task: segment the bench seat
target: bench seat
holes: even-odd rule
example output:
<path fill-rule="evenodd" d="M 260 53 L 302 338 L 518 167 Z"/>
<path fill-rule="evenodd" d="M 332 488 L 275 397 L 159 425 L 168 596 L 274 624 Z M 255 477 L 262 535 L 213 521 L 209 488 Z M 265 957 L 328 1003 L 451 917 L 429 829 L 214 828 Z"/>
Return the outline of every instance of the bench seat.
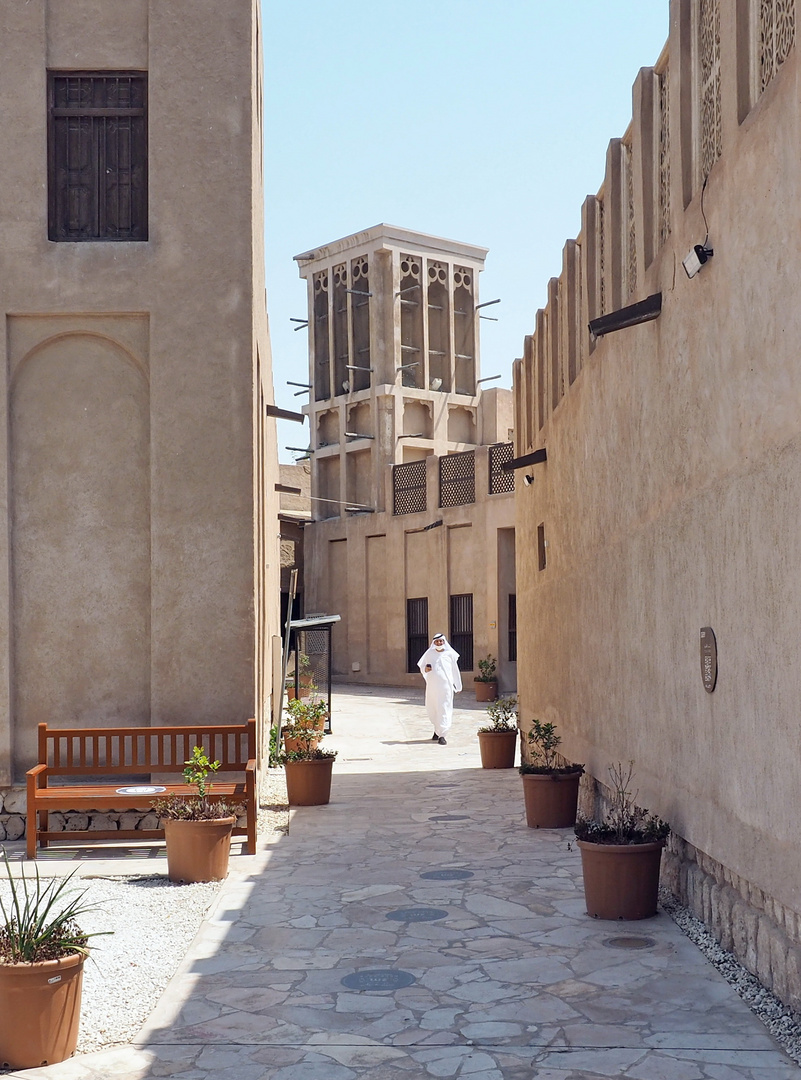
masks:
<path fill-rule="evenodd" d="M 242 807 L 247 824 L 234 826 L 233 834 L 247 836 L 247 853 L 255 854 L 257 812 L 255 742 L 255 719 L 243 725 L 194 725 L 190 727 L 74 729 L 57 729 L 39 725 L 39 764 L 27 772 L 27 858 L 36 859 L 37 846 L 46 847 L 51 840 L 106 840 L 111 839 L 142 840 L 165 837 L 163 828 L 126 830 L 71 829 L 66 831 L 49 830 L 47 813 L 71 811 L 152 811 L 153 800 L 173 793 L 187 799 L 197 796 L 197 787 L 183 782 L 182 770 L 195 745 L 203 745 L 211 760 L 221 760 L 220 778 L 210 776 L 210 800 L 223 800 Z M 164 793 L 119 793 L 119 787 L 144 786 L 142 779 L 132 783 L 130 776 L 153 775 L 149 784 L 165 787 Z M 121 776 L 117 783 L 105 782 L 114 774 Z M 47 782 L 56 776 L 60 782 L 53 784 Z M 93 781 L 102 776 L 104 783 Z"/>

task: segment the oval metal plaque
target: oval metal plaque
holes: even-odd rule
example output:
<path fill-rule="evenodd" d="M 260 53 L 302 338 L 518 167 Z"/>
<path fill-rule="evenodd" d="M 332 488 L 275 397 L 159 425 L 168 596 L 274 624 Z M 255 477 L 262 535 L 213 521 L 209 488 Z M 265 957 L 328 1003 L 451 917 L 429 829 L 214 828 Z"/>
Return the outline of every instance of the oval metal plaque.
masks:
<path fill-rule="evenodd" d="M 470 878 L 475 875 L 472 871 L 455 868 L 434 870 L 421 873 L 421 878 L 431 880 L 464 880 Z"/>
<path fill-rule="evenodd" d="M 702 681 L 705 689 L 708 693 L 712 693 L 715 689 L 718 671 L 718 665 L 716 639 L 712 627 L 705 627 L 700 629 L 700 656 Z"/>
<path fill-rule="evenodd" d="M 388 913 L 386 918 L 391 920 L 405 922 L 421 922 L 438 920 L 447 917 L 449 911 L 441 909 L 421 907 L 406 908 L 397 909 Z"/>
<path fill-rule="evenodd" d="M 341 984 L 351 989 L 367 991 L 388 991 L 408 987 L 417 980 L 411 973 L 395 969 L 377 969 L 375 970 L 359 971 L 342 978 Z"/>

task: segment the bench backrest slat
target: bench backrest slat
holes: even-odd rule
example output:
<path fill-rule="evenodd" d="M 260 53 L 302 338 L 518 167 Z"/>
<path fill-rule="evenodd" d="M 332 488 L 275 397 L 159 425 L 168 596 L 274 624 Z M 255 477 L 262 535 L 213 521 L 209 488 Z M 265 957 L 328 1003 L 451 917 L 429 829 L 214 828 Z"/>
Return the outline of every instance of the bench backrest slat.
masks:
<path fill-rule="evenodd" d="M 241 772 L 249 760 L 255 758 L 255 721 L 237 725 L 200 725 L 102 729 L 92 728 L 48 729 L 46 724 L 39 725 L 39 758 L 52 775 L 140 774 L 152 771 L 182 773 L 195 745 L 202 745 L 211 760 L 221 761 L 220 773 Z"/>

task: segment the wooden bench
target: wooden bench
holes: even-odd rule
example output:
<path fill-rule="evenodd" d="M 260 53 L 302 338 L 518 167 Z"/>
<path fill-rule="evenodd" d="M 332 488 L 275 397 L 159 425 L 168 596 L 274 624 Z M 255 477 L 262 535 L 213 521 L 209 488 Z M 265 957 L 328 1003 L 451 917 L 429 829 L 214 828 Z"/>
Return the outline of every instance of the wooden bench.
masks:
<path fill-rule="evenodd" d="M 152 811 L 153 793 L 119 794 L 120 787 L 158 785 L 187 798 L 197 794 L 196 786 L 184 784 L 182 772 L 195 746 L 203 746 L 211 761 L 220 760 L 220 770 L 211 777 L 211 798 L 245 805 L 247 818 L 246 827 L 235 826 L 234 835 L 247 835 L 247 852 L 256 853 L 257 796 L 256 791 L 256 722 L 252 719 L 243 724 L 109 728 L 50 728 L 44 723 L 38 725 L 38 764 L 27 772 L 27 858 L 36 859 L 37 846 L 46 847 L 49 841 L 82 838 L 97 840 L 164 838 L 164 829 L 49 831 L 47 813 L 69 811 Z M 168 774 L 177 774 L 181 782 L 171 783 Z M 115 784 L 106 782 L 109 777 L 120 778 Z M 60 781 L 51 785 L 48 781 L 57 777 Z"/>

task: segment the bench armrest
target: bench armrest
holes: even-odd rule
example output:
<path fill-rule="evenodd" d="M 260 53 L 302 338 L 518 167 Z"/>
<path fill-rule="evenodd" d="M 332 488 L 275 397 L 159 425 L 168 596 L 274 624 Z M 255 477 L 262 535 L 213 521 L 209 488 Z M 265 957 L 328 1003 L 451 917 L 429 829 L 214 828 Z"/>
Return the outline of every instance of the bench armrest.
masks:
<path fill-rule="evenodd" d="M 49 766 L 46 764 L 41 763 L 26 772 L 26 776 L 28 780 L 28 785 L 35 784 L 36 787 L 46 786 L 46 779 L 44 784 L 41 783 L 39 779 L 42 774 L 47 773 Z"/>

